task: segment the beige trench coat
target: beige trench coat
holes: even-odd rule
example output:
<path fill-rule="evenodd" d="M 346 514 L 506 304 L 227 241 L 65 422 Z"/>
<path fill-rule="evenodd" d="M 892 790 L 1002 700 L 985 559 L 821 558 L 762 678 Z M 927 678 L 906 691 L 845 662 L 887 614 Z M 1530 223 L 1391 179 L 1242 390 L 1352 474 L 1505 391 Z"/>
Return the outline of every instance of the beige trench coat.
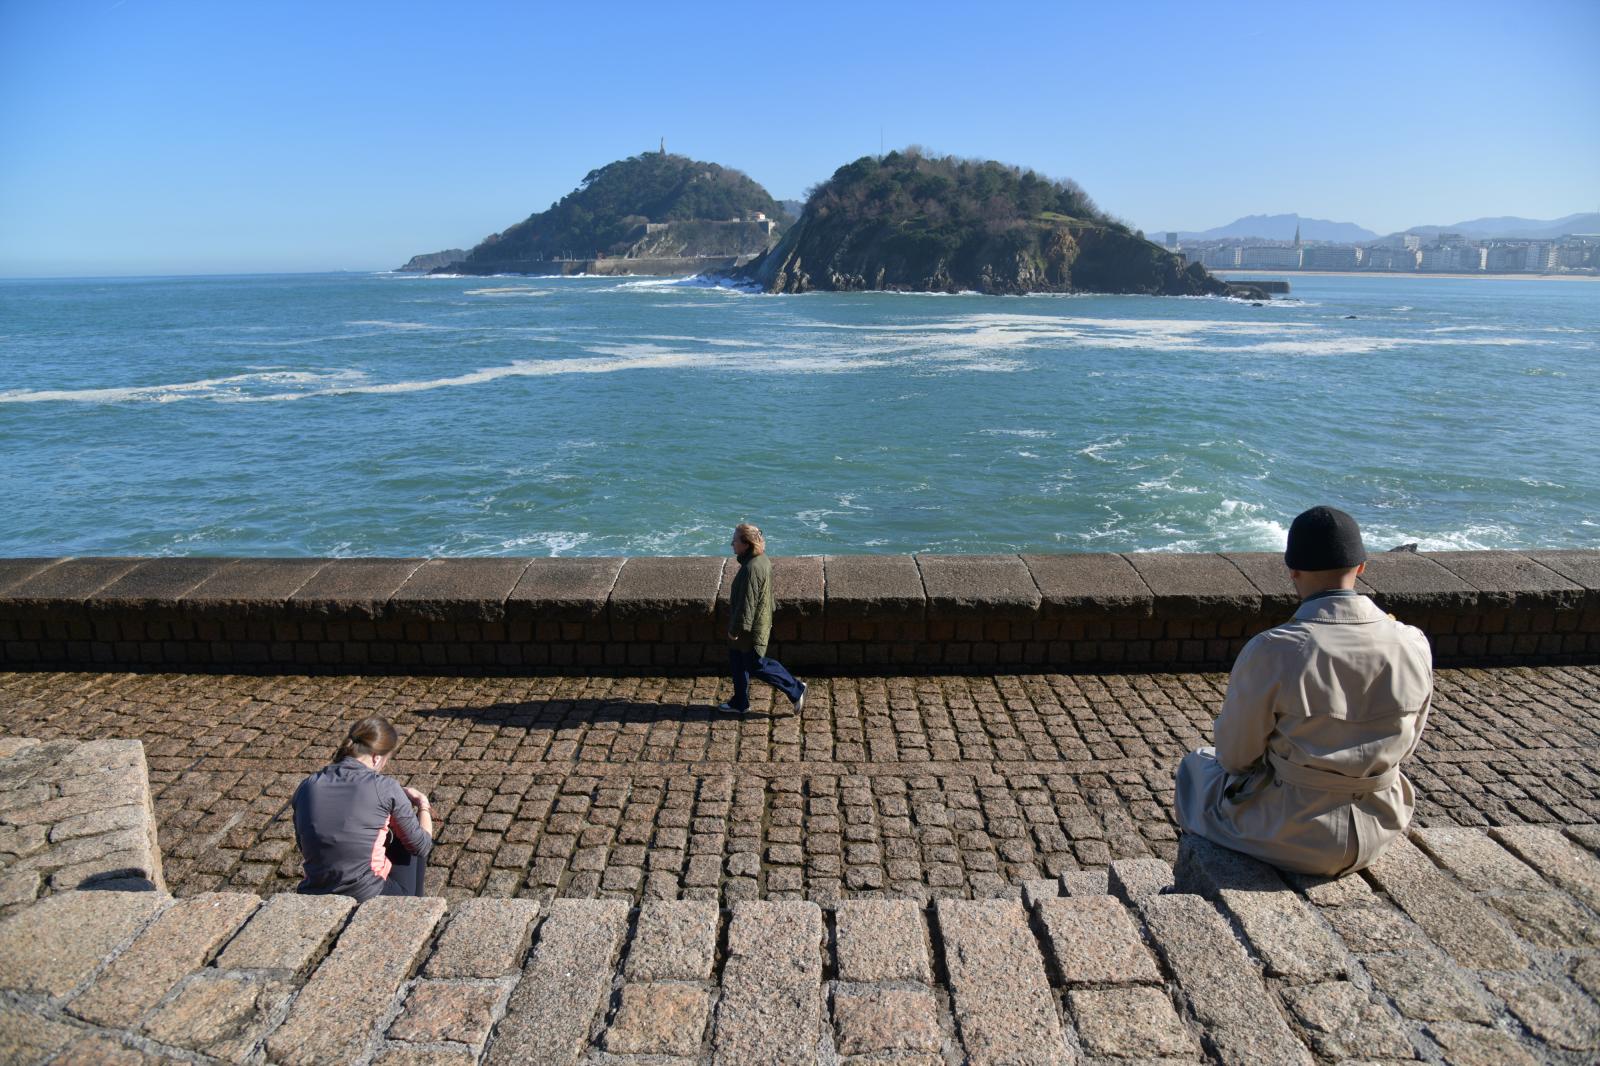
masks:
<path fill-rule="evenodd" d="M 1432 694 L 1431 649 L 1422 631 L 1394 620 L 1363 594 L 1337 593 L 1304 600 L 1291 621 L 1255 636 L 1235 662 L 1221 713 L 1214 723 L 1215 746 L 1188 754 L 1179 766 L 1176 795 L 1177 817 L 1183 829 L 1288 870 L 1328 876 L 1365 868 L 1409 823 L 1416 803 L 1413 788 L 1398 766 L 1415 749 L 1426 722 Z"/>

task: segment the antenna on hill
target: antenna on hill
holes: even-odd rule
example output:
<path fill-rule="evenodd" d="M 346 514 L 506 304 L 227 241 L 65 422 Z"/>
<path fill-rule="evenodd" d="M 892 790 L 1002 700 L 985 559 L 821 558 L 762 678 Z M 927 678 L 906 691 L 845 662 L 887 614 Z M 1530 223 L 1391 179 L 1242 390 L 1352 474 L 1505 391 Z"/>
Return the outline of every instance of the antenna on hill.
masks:
<path fill-rule="evenodd" d="M 666 155 L 664 135 L 660 138 L 660 144 L 659 153 L 662 157 Z"/>

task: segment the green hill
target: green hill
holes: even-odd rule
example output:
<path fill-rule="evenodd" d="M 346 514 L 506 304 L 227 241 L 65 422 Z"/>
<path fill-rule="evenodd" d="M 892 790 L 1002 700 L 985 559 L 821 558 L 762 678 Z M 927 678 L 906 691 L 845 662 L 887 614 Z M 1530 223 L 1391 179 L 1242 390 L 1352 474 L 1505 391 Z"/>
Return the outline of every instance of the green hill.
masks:
<path fill-rule="evenodd" d="M 811 192 L 800 218 L 768 254 L 734 273 L 772 293 L 829 290 L 974 291 L 1003 294 L 1080 291 L 1187 295 L 1227 293 L 1226 287 L 1197 264 L 1185 268 L 1178 257 L 1101 212 L 1076 182 L 1053 181 L 1028 170 L 995 162 L 929 157 L 911 150 L 855 160 Z"/>
<path fill-rule="evenodd" d="M 623 254 L 638 241 L 644 224 L 746 218 L 759 212 L 782 225 L 783 208 L 763 187 L 737 170 L 662 152 L 643 154 L 608 164 L 587 174 L 577 188 L 547 209 L 485 239 L 468 253 L 460 265 L 470 270 L 502 263 Z M 673 254 L 693 256 L 726 253 L 689 247 Z"/>

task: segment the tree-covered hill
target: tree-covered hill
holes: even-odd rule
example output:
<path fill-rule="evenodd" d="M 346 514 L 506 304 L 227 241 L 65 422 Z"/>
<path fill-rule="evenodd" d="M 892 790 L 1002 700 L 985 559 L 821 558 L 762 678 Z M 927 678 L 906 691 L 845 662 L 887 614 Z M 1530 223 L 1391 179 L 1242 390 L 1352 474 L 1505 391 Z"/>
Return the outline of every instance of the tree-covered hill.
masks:
<path fill-rule="evenodd" d="M 912 149 L 848 163 L 810 194 L 801 216 L 774 249 L 738 273 L 772 292 L 879 289 L 1002 293 L 1091 291 L 1176 294 L 1225 293 L 1227 288 L 1197 265 L 1185 268 L 1179 258 L 1103 213 L 1076 182 L 1049 180 L 1030 170 L 995 162 L 929 157 Z"/>
<path fill-rule="evenodd" d="M 643 223 L 749 218 L 758 211 L 781 225 L 785 217 L 781 207 L 764 188 L 740 171 L 670 153 L 647 153 L 610 163 L 587 174 L 579 186 L 544 212 L 537 213 L 478 244 L 465 258 L 469 266 L 490 263 L 616 254 L 626 250 L 630 235 Z"/>

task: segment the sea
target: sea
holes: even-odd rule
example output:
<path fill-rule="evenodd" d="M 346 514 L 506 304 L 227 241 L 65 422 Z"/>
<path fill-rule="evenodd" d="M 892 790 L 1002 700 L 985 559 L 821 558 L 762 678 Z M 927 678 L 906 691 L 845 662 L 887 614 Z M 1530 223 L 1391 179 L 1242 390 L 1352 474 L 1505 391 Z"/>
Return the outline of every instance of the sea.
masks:
<path fill-rule="evenodd" d="M 734 522 L 758 522 L 775 554 L 1281 550 L 1291 517 L 1313 503 L 1332 503 L 1359 517 L 1372 550 L 1413 542 L 1424 550 L 1600 546 L 1600 283 L 1533 279 L 1293 276 L 1291 295 L 1262 304 L 1237 299 L 1080 295 L 755 294 L 696 280 L 616 277 L 537 278 L 341 274 L 0 281 L 0 555 L 694 555 L 723 553 Z"/>

